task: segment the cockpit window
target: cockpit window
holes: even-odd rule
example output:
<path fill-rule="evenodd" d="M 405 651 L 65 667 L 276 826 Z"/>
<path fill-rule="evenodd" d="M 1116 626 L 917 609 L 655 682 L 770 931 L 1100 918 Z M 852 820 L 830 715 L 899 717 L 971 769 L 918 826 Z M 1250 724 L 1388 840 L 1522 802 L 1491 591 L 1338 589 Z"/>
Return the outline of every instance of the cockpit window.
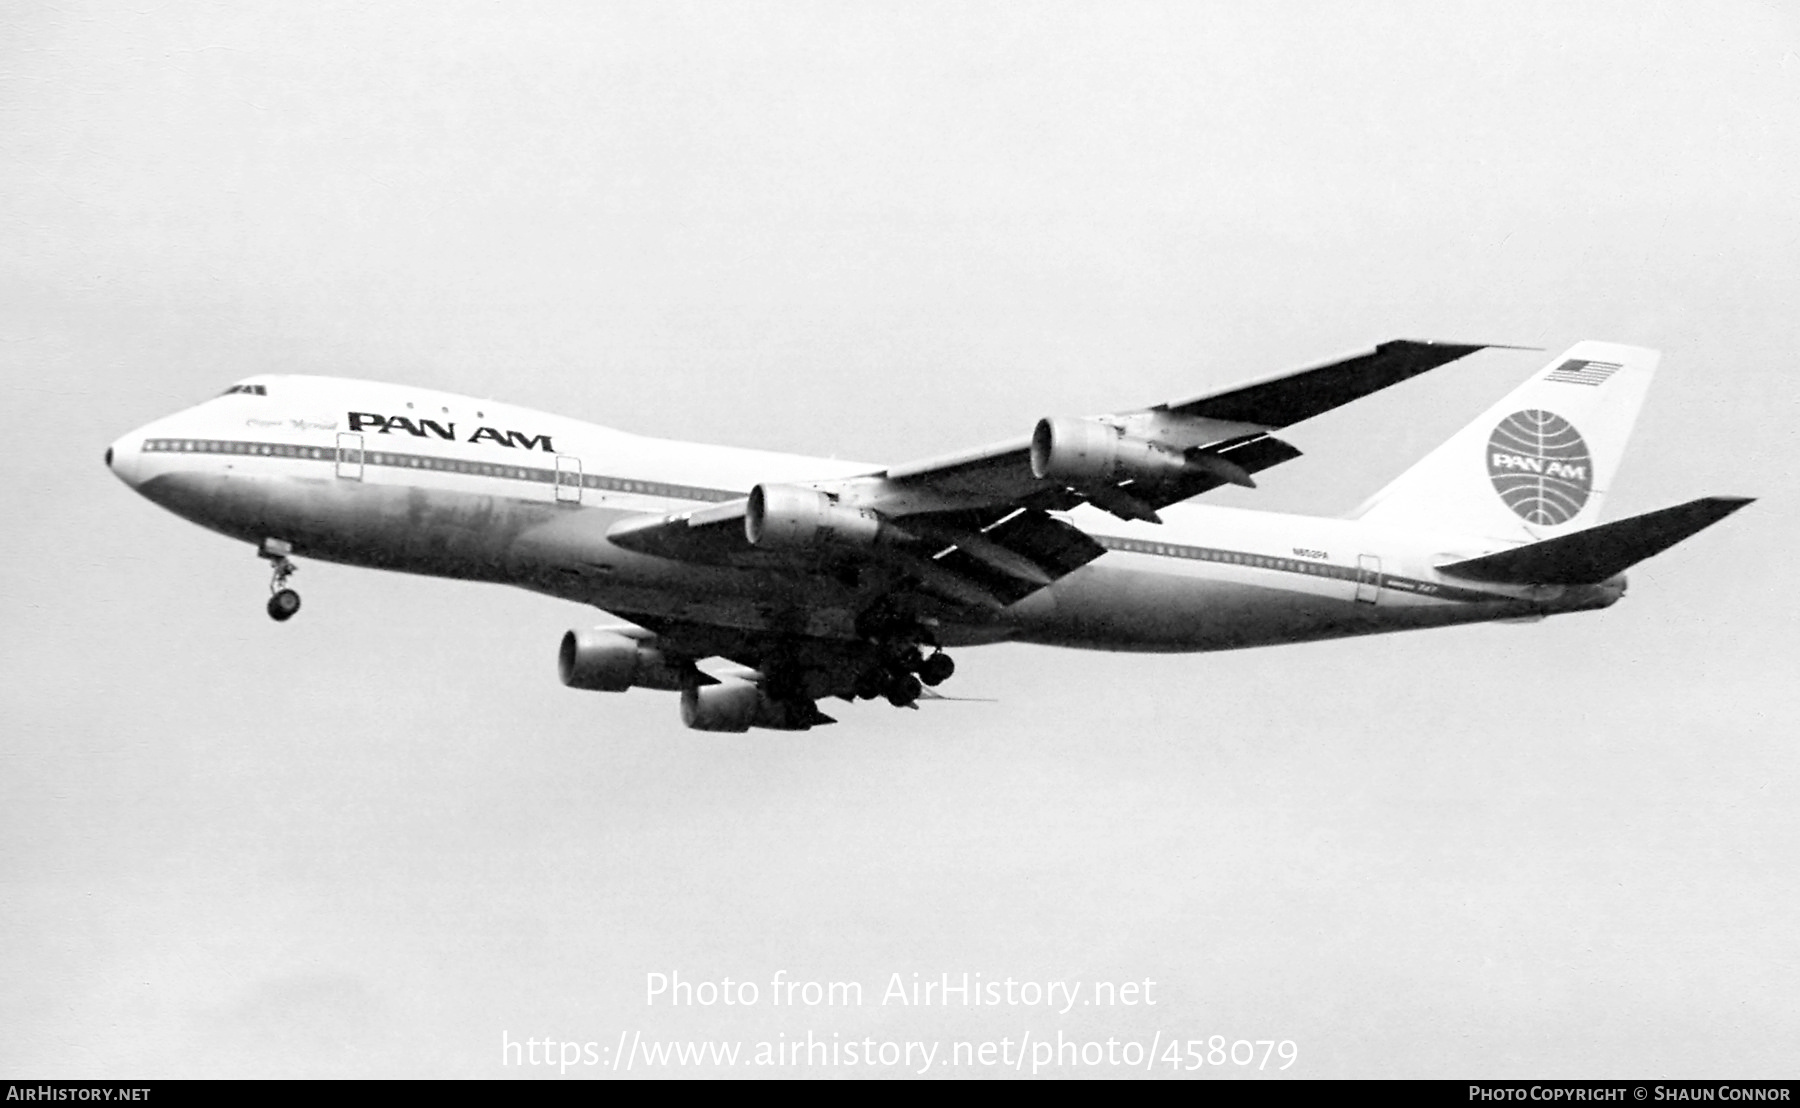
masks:
<path fill-rule="evenodd" d="M 234 384 L 219 395 L 228 395 L 236 393 L 242 393 L 262 396 L 266 395 L 266 387 L 260 384 Z"/>

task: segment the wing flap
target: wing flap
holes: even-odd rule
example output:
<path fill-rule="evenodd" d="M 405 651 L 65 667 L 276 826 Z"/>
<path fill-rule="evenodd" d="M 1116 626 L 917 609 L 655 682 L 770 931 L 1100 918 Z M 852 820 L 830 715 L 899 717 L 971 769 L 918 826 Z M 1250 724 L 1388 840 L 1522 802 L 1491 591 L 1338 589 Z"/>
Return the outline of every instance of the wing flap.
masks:
<path fill-rule="evenodd" d="M 1251 475 L 1301 456 L 1303 452 L 1291 444 L 1268 435 L 1247 438 L 1209 452 Z M 1199 471 L 1165 484 L 1145 487 L 1134 483 L 1126 486 L 1138 498 L 1153 508 L 1161 508 L 1193 497 L 1234 481 L 1226 473 L 1218 471 Z"/>
<path fill-rule="evenodd" d="M 961 607 L 990 612 L 1018 600 L 1104 553 L 1104 549 L 1079 529 L 1036 508 L 983 513 L 963 512 L 909 518 L 892 538 L 871 549 L 841 548 L 831 552 L 832 559 L 867 559 L 888 564 L 916 580 L 927 592 Z M 686 513 L 632 517 L 615 522 L 606 532 L 607 541 L 630 551 L 699 564 L 782 567 L 804 572 L 819 571 L 819 557 L 761 550 L 747 543 L 743 524 L 747 503 L 741 500 Z"/>
<path fill-rule="evenodd" d="M 1067 575 L 1103 554 L 1106 550 L 1075 526 L 1034 508 L 1011 514 L 980 533 L 963 539 L 934 559 L 936 566 L 973 582 L 1008 603 L 1014 603 L 1056 579 Z M 989 547 L 1006 551 L 1012 559 L 996 558 Z"/>

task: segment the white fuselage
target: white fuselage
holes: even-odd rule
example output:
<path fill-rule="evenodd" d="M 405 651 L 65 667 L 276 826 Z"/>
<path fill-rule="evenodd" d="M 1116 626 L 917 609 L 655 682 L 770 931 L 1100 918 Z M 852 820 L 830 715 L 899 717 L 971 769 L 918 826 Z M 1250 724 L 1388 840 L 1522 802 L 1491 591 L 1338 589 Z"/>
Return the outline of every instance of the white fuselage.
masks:
<path fill-rule="evenodd" d="M 651 439 L 513 406 L 409 387 L 320 377 L 267 376 L 247 379 L 228 393 L 127 434 L 107 452 L 113 471 L 143 495 L 197 523 L 245 541 L 281 540 L 297 555 L 377 568 L 512 584 L 602 608 L 623 618 L 852 639 L 857 611 L 871 600 L 854 585 L 773 570 L 701 565 L 627 551 L 606 540 L 607 529 L 622 518 L 684 511 L 744 496 L 755 483 L 803 483 L 879 472 L 883 466 Z M 1493 548 L 1470 537 L 1386 531 L 1357 522 L 1182 504 L 1164 511 L 1164 524 L 1128 523 L 1085 507 L 1072 516 L 1108 553 L 1008 607 L 941 627 L 944 645 L 1012 640 L 1109 650 L 1201 651 L 1549 614 L 1607 606 L 1623 592 L 1622 582 L 1570 588 L 1479 585 L 1440 574 L 1434 566 Z"/>

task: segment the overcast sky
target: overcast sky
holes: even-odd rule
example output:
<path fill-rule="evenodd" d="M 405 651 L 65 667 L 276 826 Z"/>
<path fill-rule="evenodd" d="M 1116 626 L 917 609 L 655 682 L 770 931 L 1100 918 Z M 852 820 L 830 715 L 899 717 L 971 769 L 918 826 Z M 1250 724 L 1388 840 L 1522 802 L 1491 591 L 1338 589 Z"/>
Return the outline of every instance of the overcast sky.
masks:
<path fill-rule="evenodd" d="M 1800 1029 L 1796 596 L 1774 555 L 1797 536 L 1793 366 L 1800 347 L 1800 19 L 1788 4 L 692 4 L 160 4 L 0 6 L 0 371 L 7 421 L 0 503 L 0 1071 L 29 1076 L 503 1075 L 500 1039 L 821 1038 L 1292 1039 L 1298 1076 L 1791 1076 Z M 1615 518 L 1718 492 L 1763 499 L 1633 573 L 1630 597 L 1602 614 L 1225 654 L 1143 658 L 1012 646 L 963 651 L 952 691 L 998 703 L 843 707 L 841 725 L 801 736 L 684 731 L 673 695 L 574 693 L 555 681 L 557 638 L 598 615 L 524 592 L 304 562 L 299 619 L 267 619 L 264 562 L 136 497 L 100 464 L 111 439 L 257 372 L 308 372 L 391 380 L 510 400 L 645 434 L 895 462 L 1024 434 L 1037 418 L 1159 402 L 1318 361 L 1398 336 L 1562 347 L 1592 337 L 1666 352 L 1608 510 Z M 1293 430 L 1306 456 L 1215 503 L 1342 514 L 1537 368 L 1548 355 L 1493 350 Z M 901 1008 L 876 1001 L 892 973 L 1155 983 L 1153 1008 Z M 646 974 L 764 982 L 756 1008 L 647 1006 Z M 775 1010 L 768 980 L 860 981 L 862 1008 Z"/>

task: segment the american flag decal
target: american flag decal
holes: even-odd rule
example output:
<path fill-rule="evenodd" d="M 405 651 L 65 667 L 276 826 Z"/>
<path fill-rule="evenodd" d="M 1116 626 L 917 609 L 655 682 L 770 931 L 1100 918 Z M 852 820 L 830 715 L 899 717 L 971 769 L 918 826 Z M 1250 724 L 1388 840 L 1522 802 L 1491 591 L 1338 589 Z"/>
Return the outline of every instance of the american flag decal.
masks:
<path fill-rule="evenodd" d="M 1558 366 L 1545 377 L 1547 381 L 1594 386 L 1598 386 L 1623 367 L 1621 363 L 1586 360 L 1571 359 Z"/>

